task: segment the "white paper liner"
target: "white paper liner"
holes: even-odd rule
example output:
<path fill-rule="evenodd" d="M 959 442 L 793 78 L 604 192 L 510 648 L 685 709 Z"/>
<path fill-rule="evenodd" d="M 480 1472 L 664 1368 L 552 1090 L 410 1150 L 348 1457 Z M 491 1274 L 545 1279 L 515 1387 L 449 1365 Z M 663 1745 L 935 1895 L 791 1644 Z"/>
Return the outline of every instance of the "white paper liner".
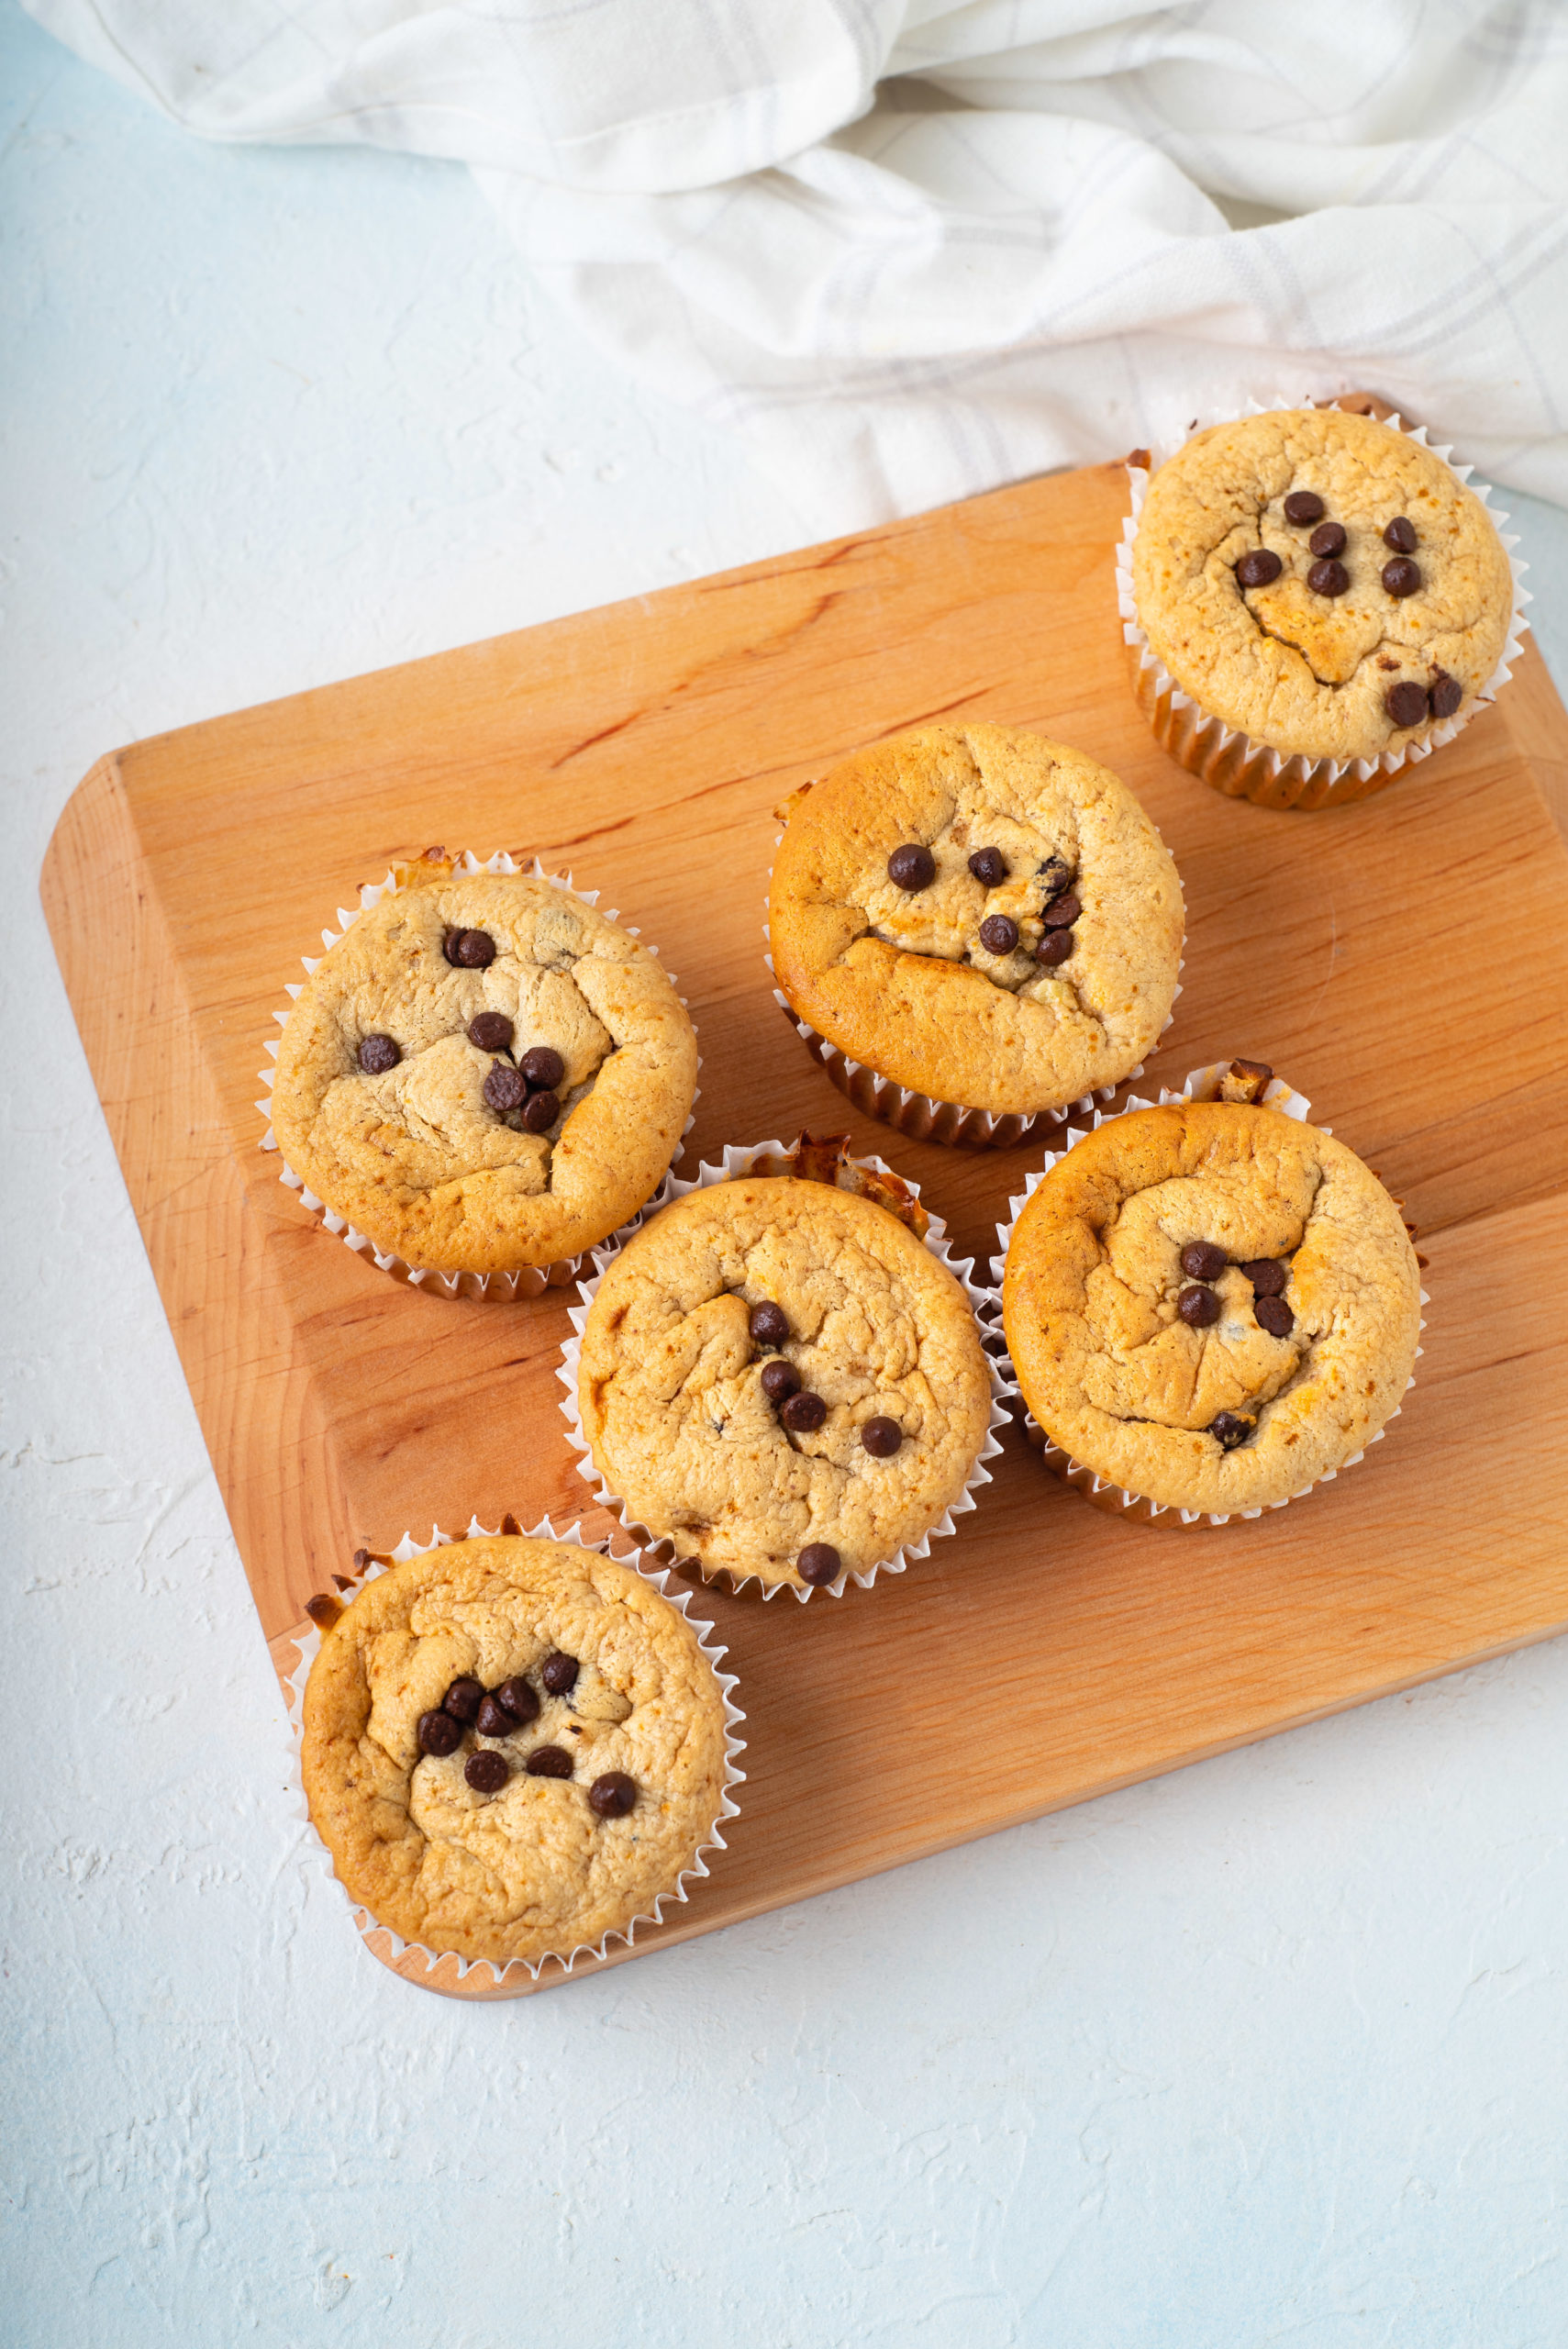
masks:
<path fill-rule="evenodd" d="M 1249 1520 L 1306 1497 L 1318 1485 L 1333 1481 L 1340 1470 L 1332 1469 L 1286 1498 L 1233 1512 L 1204 1512 L 1160 1503 L 1101 1475 L 1049 1437 L 1027 1405 L 1005 1338 L 1002 1294 L 1006 1261 L 1018 1218 L 1045 1175 L 1089 1131 L 1135 1111 L 1183 1102 L 1215 1100 L 1230 1063 L 1221 1062 L 1190 1072 L 1179 1092 L 1162 1087 L 1158 1103 L 1134 1098 L 1108 1117 L 1096 1113 L 1026 1178 L 1024 1191 L 1009 1199 L 1009 1219 L 997 1226 L 999 1252 L 993 1263 L 994 1279 L 982 1308 L 982 1325 L 997 1359 L 1006 1392 L 1032 1447 L 1040 1452 L 1048 1467 L 1094 1505 L 1112 1514 L 1169 1529 L 1226 1525 L 1233 1516 Z M 1311 1104 L 1277 1076 L 1267 1085 L 1259 1104 L 1306 1122 Z M 1340 1469 L 1355 1465 L 1402 1410 L 1401 1404 L 1367 1441 L 1367 1445 L 1340 1464 Z M 1430 1302 L 1425 1288 L 1418 1291 L 1422 1306 Z M 1413 1375 L 1407 1381 L 1407 1393 L 1416 1383 Z"/>
<path fill-rule="evenodd" d="M 323 1224 L 356 1252 L 368 1254 L 378 1269 L 406 1284 L 449 1298 L 505 1302 L 540 1297 L 550 1288 L 569 1286 L 578 1275 L 589 1252 L 510 1273 L 441 1272 L 413 1265 L 396 1253 L 384 1252 L 366 1236 L 313 1194 L 285 1161 L 281 1163 L 280 1179 Z M 467 850 L 453 862 L 453 872 L 518 874 L 543 880 L 596 910 L 599 892 L 576 889 L 570 873 L 564 876 L 545 872 L 536 856 L 531 866 L 520 866 L 507 852 L 498 852 L 483 861 Z M 391 869 L 383 882 L 361 885 L 359 907 L 337 909 L 338 930 L 322 930 L 324 951 L 335 946 L 357 919 L 386 896 L 398 894 L 399 885 Z M 268 1121 L 260 1147 L 272 1152 L 279 1149 L 271 1121 L 271 1101 L 264 1097 L 254 1105 Z M 694 1125 L 698 1085 L 672 1163 L 678 1165 L 684 1153 L 684 1138 Z M 276 1072 L 271 1064 L 257 1073 L 270 1095 Z M 645 1207 L 665 1198 L 668 1173 Z M 303 957 L 306 975 L 314 974 L 321 958 Z M 270 1041 L 263 1045 L 270 1062 L 275 1063 L 279 1044 Z M 303 990 L 298 983 L 286 985 L 287 996 L 295 1000 Z M 272 1015 L 280 1029 L 287 1027 L 288 1011 Z M 636 926 L 620 923 L 627 936 L 640 937 Z M 603 918 L 618 923 L 617 912 L 605 908 Z M 657 958 L 660 949 L 649 944 L 645 950 Z M 675 974 L 666 972 L 673 986 Z"/>
<path fill-rule="evenodd" d="M 911 1561 L 928 1557 L 931 1541 L 955 1532 L 954 1519 L 976 1508 L 975 1492 L 993 1479 L 985 1463 L 1001 1453 L 1000 1436 L 1009 1418 L 1001 1372 L 985 1353 L 991 1396 L 985 1437 L 960 1495 L 919 1539 L 860 1570 L 844 1569 L 831 1585 L 801 1586 L 724 1568 L 704 1569 L 699 1561 L 684 1559 L 673 1540 L 628 1517 L 623 1497 L 611 1492 L 596 1467 L 583 1426 L 578 1401 L 578 1376 L 583 1332 L 602 1278 L 636 1226 L 593 1251 L 595 1276 L 579 1284 L 580 1305 L 569 1310 L 573 1334 L 565 1343 L 557 1375 L 566 1392 L 562 1407 L 579 1474 L 590 1484 L 600 1505 L 618 1518 L 628 1534 L 652 1556 L 695 1566 L 707 1582 L 725 1581 L 738 1596 L 756 1582 L 765 1600 L 788 1588 L 804 1604 L 817 1589 L 840 1598 L 851 1579 L 862 1589 L 871 1589 L 879 1574 L 902 1574 Z M 748 1146 L 726 1145 L 722 1166 L 703 1162 L 695 1179 L 670 1178 L 670 1198 L 748 1175 L 763 1158 L 792 1158 L 794 1151 L 775 1140 Z M 974 1280 L 974 1261 L 952 1255 L 943 1219 L 930 1212 L 923 1243 L 959 1281 L 977 1318 L 990 1293 Z M 918 1203 L 918 1186 L 873 1156 L 846 1159 L 849 1165 L 892 1177 Z M 638 1223 L 652 1217 L 651 1205 Z"/>
<path fill-rule="evenodd" d="M 1106 1103 L 1143 1074 L 1146 1063 L 1141 1060 L 1116 1080 L 1060 1107 L 1031 1113 L 994 1113 L 945 1101 L 904 1086 L 850 1056 L 821 1035 L 795 1009 L 781 988 L 775 985 L 773 997 L 793 1029 L 840 1093 L 857 1108 L 914 1139 L 975 1150 L 1011 1147 L 1040 1132 L 1062 1130 L 1073 1117 L 1092 1114 L 1096 1101 Z M 1184 953 L 1179 957 L 1171 1006 L 1160 1033 L 1162 1038 L 1172 1024 L 1181 993 Z M 775 971 L 771 948 L 771 872 L 769 893 L 764 901 L 765 963 L 771 974 Z M 784 833 L 775 835 L 775 852 Z"/>
<path fill-rule="evenodd" d="M 611 1943 L 623 1940 L 631 1947 L 639 1926 L 661 1923 L 666 1904 L 688 1900 L 687 1885 L 709 1875 L 705 1854 L 728 1847 L 719 1824 L 740 1815 L 732 1789 L 745 1781 L 746 1773 L 737 1766 L 737 1757 L 745 1751 L 743 1712 L 732 1698 L 739 1680 L 718 1668 L 728 1650 L 709 1639 L 715 1625 L 696 1620 L 689 1611 L 691 1592 L 669 1589 L 670 1570 L 648 1568 L 638 1551 L 585 1542 L 575 1523 L 558 1531 L 547 1516 L 523 1535 L 584 1548 L 633 1568 L 684 1616 L 714 1673 L 724 1706 L 725 1768 L 720 1806 L 710 1831 L 672 1888 L 658 1895 L 651 1909 L 590 1943 L 578 1943 L 567 1951 L 544 1953 L 537 1960 L 470 1958 L 423 1943 L 409 1943 L 383 1924 L 342 1887 L 362 1940 L 381 1939 L 395 1965 L 411 1954 L 425 1961 L 427 1973 L 449 1960 L 455 1963 L 460 1982 L 486 1972 L 498 1988 L 525 1971 L 535 1981 L 545 1965 L 555 1962 L 569 1975 L 580 1960 L 602 1960 Z M 297 1745 L 303 1742 L 303 1694 L 323 1635 L 314 1623 L 297 1640 L 299 1661 L 285 1681 L 289 1717 Z M 396 1564 L 457 1541 L 493 1534 L 474 1517 L 463 1536 L 449 1535 L 433 1527 L 431 1540 L 420 1542 L 406 1532 L 389 1557 Z M 294 1814 L 305 1820 L 314 1840 L 314 1856 L 340 1885 L 331 1853 L 315 1829 L 300 1778 Z M 372 1558 L 358 1579 L 360 1589 L 389 1569 L 380 1559 Z M 344 1609 L 351 1605 L 357 1590 L 339 1598 Z"/>
<path fill-rule="evenodd" d="M 1466 707 L 1399 751 L 1385 752 L 1376 761 L 1340 761 L 1282 753 L 1226 725 L 1178 685 L 1151 646 L 1138 618 L 1132 583 L 1132 548 L 1151 473 L 1196 432 L 1235 418 L 1226 416 L 1199 417 L 1177 443 L 1151 452 L 1150 468 L 1128 466 L 1132 508 L 1116 554 L 1118 612 L 1135 671 L 1135 696 L 1162 744 L 1182 764 L 1227 796 L 1246 797 L 1260 805 L 1311 810 L 1362 799 L 1386 786 L 1407 763 L 1416 763 L 1455 738 L 1479 709 L 1491 702 L 1509 677 L 1528 625 L 1521 608 L 1534 598 L 1520 584 L 1527 566 L 1513 556 L 1518 539 L 1502 529 L 1509 516 L 1490 509 L 1491 487 L 1472 479 L 1473 467 L 1453 462 L 1451 446 L 1434 447 L 1425 427 L 1407 427 L 1396 414 L 1380 421 L 1428 449 L 1486 507 L 1510 563 L 1515 601 L 1503 651 L 1490 677 Z M 1245 415 L 1313 406 L 1339 407 L 1340 402 L 1278 395 L 1265 402 L 1249 401 Z"/>

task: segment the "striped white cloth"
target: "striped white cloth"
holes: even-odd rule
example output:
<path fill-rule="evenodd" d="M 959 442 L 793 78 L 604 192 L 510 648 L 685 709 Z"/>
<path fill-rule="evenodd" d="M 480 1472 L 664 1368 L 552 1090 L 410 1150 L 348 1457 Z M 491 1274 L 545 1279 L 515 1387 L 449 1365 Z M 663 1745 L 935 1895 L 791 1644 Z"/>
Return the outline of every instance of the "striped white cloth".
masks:
<path fill-rule="evenodd" d="M 1568 501 L 1568 0 L 1202 0 L 1153 9 L 1083 0 L 26 0 L 43 25 L 197 133 L 235 141 L 366 142 L 467 161 L 540 280 L 605 351 L 658 392 L 749 435 L 760 457 L 826 528 L 852 528 L 1054 465 L 1111 455 L 1259 396 L 1367 387 L 1434 425 L 1490 476 Z"/>

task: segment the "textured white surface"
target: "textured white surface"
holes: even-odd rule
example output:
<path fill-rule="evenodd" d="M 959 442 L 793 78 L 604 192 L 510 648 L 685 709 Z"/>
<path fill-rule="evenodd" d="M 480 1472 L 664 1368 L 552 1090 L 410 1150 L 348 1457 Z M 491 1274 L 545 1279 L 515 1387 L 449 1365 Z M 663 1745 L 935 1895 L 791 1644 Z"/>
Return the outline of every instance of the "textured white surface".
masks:
<path fill-rule="evenodd" d="M 367 1959 L 290 1816 L 284 1715 L 37 909 L 36 872 L 58 809 L 96 751 L 139 734 L 796 542 L 800 521 L 736 456 L 626 391 L 531 293 L 493 219 L 459 173 L 366 156 L 212 150 L 185 140 L 55 47 L 0 5 L 0 326 L 10 358 L 4 432 L 4 1306 L 0 1466 L 6 1657 L 0 2339 L 24 2349 L 411 2343 L 501 2349 L 539 2337 L 598 2349 L 966 2349 L 978 2343 L 1088 2349 L 1562 2349 L 1568 1996 L 1567 1646 L 1540 1650 L 519 2006 L 467 2012 L 405 1990 Z M 1562 676 L 1568 530 L 1519 500 L 1542 634 Z"/>

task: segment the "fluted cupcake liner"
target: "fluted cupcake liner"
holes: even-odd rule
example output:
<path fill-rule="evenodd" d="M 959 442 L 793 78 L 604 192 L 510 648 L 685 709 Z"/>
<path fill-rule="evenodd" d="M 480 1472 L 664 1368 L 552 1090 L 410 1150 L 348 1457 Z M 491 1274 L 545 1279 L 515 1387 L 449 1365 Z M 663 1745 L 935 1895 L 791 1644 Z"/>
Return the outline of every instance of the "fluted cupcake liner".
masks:
<path fill-rule="evenodd" d="M 414 1265 L 398 1254 L 379 1250 L 368 1237 L 317 1197 L 285 1162 L 281 1162 L 280 1179 L 328 1230 L 396 1280 L 450 1299 L 460 1297 L 486 1302 L 508 1302 L 542 1296 L 550 1288 L 570 1286 L 586 1260 L 587 1251 L 546 1264 L 506 1273 L 444 1272 Z M 483 861 L 467 850 L 454 862 L 454 871 L 514 874 L 540 879 L 595 909 L 600 892 L 576 889 L 572 876 L 546 873 L 536 857 L 530 866 L 519 865 L 508 852 L 499 851 Z M 335 946 L 361 915 L 400 888 L 391 869 L 383 882 L 361 885 L 358 907 L 337 909 L 338 930 L 322 930 L 323 950 Z M 279 1149 L 271 1121 L 271 1101 L 265 1097 L 254 1105 L 268 1122 L 260 1147 L 272 1152 Z M 684 1135 L 691 1131 L 699 1086 L 671 1165 L 678 1164 L 684 1153 Z M 275 1074 L 271 1064 L 258 1073 L 270 1096 Z M 263 1045 L 270 1062 L 275 1063 L 279 1044 L 272 1040 Z M 306 975 L 313 974 L 321 958 L 303 957 Z M 291 983 L 284 990 L 294 1000 L 302 993 L 302 984 Z M 652 1196 L 653 1202 L 663 1201 L 668 1174 Z M 280 1030 L 287 1026 L 288 1011 L 272 1015 Z M 634 925 L 620 924 L 629 937 L 640 936 Z M 620 918 L 613 909 L 605 909 L 604 918 L 614 922 Z M 657 956 L 659 948 L 650 945 L 646 951 Z"/>
<path fill-rule="evenodd" d="M 727 1648 L 711 1641 L 714 1625 L 698 1620 L 690 1613 L 691 1593 L 683 1587 L 672 1590 L 670 1569 L 649 1566 L 639 1549 L 585 1541 L 575 1522 L 558 1531 L 548 1516 L 524 1531 L 524 1538 L 547 1540 L 592 1551 L 634 1569 L 684 1616 L 712 1669 L 721 1695 L 726 1727 L 725 1768 L 720 1807 L 711 1830 L 671 1887 L 624 1926 L 609 1929 L 596 1941 L 543 1954 L 536 1960 L 471 1958 L 423 1943 L 410 1943 L 383 1924 L 342 1887 L 360 1935 L 383 1959 L 400 1966 L 409 1957 L 421 1964 L 426 1977 L 446 1964 L 455 1964 L 459 1982 L 487 1973 L 498 1989 L 526 1974 L 536 1982 L 543 1967 L 554 1962 L 569 1975 L 581 1961 L 604 1959 L 611 1943 L 623 1941 L 630 1947 L 639 1928 L 662 1922 L 666 1905 L 688 1901 L 688 1885 L 709 1876 L 706 1854 L 727 1848 L 720 1824 L 740 1815 L 733 1790 L 746 1779 L 737 1759 L 744 1751 L 744 1714 L 733 1699 L 738 1679 L 719 1670 Z M 417 1542 L 406 1532 L 386 1558 L 370 1557 L 354 1578 L 359 1586 L 328 1605 L 346 1609 L 367 1584 L 397 1564 L 459 1540 L 484 1537 L 501 1530 L 484 1527 L 474 1516 L 464 1535 L 450 1535 L 434 1527 L 430 1540 Z M 305 1687 L 321 1643 L 322 1631 L 314 1625 L 297 1639 L 299 1660 L 284 1682 L 297 1746 L 302 1742 Z M 301 1776 L 296 1787 L 295 1815 L 306 1821 L 315 1856 L 340 1886 L 332 1854 L 314 1828 Z"/>
<path fill-rule="evenodd" d="M 1075 1100 L 1032 1113 L 995 1113 L 946 1101 L 900 1085 L 832 1044 L 796 1011 L 783 990 L 775 985 L 773 997 L 793 1029 L 840 1093 L 857 1108 L 911 1138 L 976 1150 L 1013 1147 L 1039 1134 L 1062 1130 L 1073 1117 L 1093 1113 L 1096 1102 L 1107 1103 L 1145 1073 L 1142 1060 L 1113 1083 L 1095 1088 Z M 1180 995 L 1184 956 L 1178 961 L 1177 976 L 1162 1036 L 1170 1029 Z M 772 891 L 764 902 L 765 962 L 771 974 L 774 971 L 768 918 Z"/>
<path fill-rule="evenodd" d="M 1131 668 L 1135 697 L 1162 747 L 1183 766 L 1222 794 L 1272 808 L 1308 811 L 1352 803 L 1387 787 L 1401 770 L 1454 739 L 1509 678 L 1528 624 L 1522 607 L 1533 599 L 1520 583 L 1527 567 L 1512 554 L 1518 538 L 1502 529 L 1509 516 L 1490 509 L 1491 487 L 1472 478 L 1473 467 L 1452 462 L 1451 446 L 1432 445 L 1426 427 L 1408 427 L 1397 415 L 1378 421 L 1427 448 L 1487 507 L 1509 561 L 1515 599 L 1508 633 L 1496 668 L 1468 707 L 1397 751 L 1384 752 L 1376 761 L 1318 759 L 1280 752 L 1228 726 L 1178 685 L 1151 647 L 1139 621 L 1132 583 L 1132 549 L 1151 473 L 1195 433 L 1232 418 L 1214 416 L 1195 419 L 1179 443 L 1151 453 L 1149 467 L 1128 465 L 1132 504 L 1116 555 L 1118 609 Z M 1246 416 L 1337 403 L 1278 395 L 1267 402 L 1250 401 Z"/>
<path fill-rule="evenodd" d="M 840 1598 L 850 1582 L 869 1590 L 881 1574 L 902 1574 L 911 1561 L 929 1556 L 931 1541 L 955 1532 L 954 1519 L 975 1508 L 977 1489 L 993 1480 L 985 1463 L 998 1455 L 1008 1415 L 1002 1377 L 986 1353 L 991 1397 L 985 1437 L 960 1494 L 916 1542 L 904 1544 L 888 1556 L 857 1571 L 845 1568 L 831 1585 L 800 1586 L 720 1567 L 710 1570 L 681 1556 L 673 1541 L 628 1517 L 623 1497 L 612 1492 L 595 1464 L 580 1415 L 578 1382 L 582 1341 L 588 1312 L 606 1272 L 634 1231 L 656 1211 L 651 1205 L 626 1232 L 593 1251 L 595 1275 L 579 1283 L 580 1305 L 569 1310 L 573 1334 L 566 1342 L 557 1375 L 565 1391 L 562 1407 L 579 1474 L 595 1488 L 595 1497 L 652 1557 L 698 1568 L 706 1582 L 723 1582 L 739 1596 L 755 1581 L 764 1600 L 787 1588 L 804 1604 L 818 1590 Z M 960 1283 L 977 1318 L 989 1292 L 974 1280 L 974 1260 L 953 1256 L 943 1219 L 920 1207 L 918 1186 L 897 1175 L 880 1157 L 851 1158 L 837 1137 L 838 1187 L 853 1187 L 896 1213 L 899 1198 L 906 1199 L 926 1220 L 917 1236 Z M 748 1146 L 726 1145 L 722 1165 L 702 1162 L 695 1178 L 670 1177 L 669 1198 L 750 1175 L 791 1173 L 809 1137 L 803 1136 L 793 1150 L 776 1140 Z"/>
<path fill-rule="evenodd" d="M 1062 1148 L 1048 1154 L 1041 1168 L 1027 1176 L 1023 1192 L 1010 1198 L 1008 1220 L 997 1225 L 998 1253 L 993 1261 L 993 1282 L 981 1310 L 982 1327 L 995 1354 L 1014 1414 L 1021 1419 L 1028 1441 L 1058 1477 L 1080 1492 L 1092 1505 L 1115 1517 L 1172 1530 L 1225 1526 L 1232 1517 L 1251 1520 L 1266 1513 L 1263 1506 L 1223 1513 L 1191 1510 L 1162 1504 L 1105 1477 L 1053 1441 L 1029 1410 L 1006 1345 L 1003 1319 L 1003 1282 L 1006 1258 L 1019 1217 L 1045 1175 L 1090 1131 L 1135 1111 L 1179 1103 L 1215 1100 L 1231 1063 L 1221 1062 L 1190 1072 L 1179 1092 L 1162 1087 L 1157 1102 L 1134 1098 L 1108 1117 L 1097 1112 L 1069 1135 Z M 1311 1104 L 1277 1076 L 1263 1092 L 1259 1104 L 1305 1123 Z M 1283 1508 L 1360 1462 L 1402 1410 L 1398 1405 L 1365 1447 L 1295 1494 L 1266 1505 L 1269 1509 Z M 1430 1301 L 1424 1288 L 1419 1293 L 1422 1305 Z M 1416 1383 L 1413 1375 L 1407 1383 L 1407 1393 Z"/>

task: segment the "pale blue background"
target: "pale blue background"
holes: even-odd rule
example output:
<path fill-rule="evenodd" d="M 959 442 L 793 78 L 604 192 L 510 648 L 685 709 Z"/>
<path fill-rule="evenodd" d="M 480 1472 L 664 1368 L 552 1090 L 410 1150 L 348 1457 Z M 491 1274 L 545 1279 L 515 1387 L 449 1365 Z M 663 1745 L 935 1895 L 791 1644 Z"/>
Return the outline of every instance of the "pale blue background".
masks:
<path fill-rule="evenodd" d="M 362 154 L 204 150 L 60 50 L 0 5 L 0 304 L 6 354 L 3 473 L 5 952 L 0 1010 L 6 1375 L 0 1414 L 6 1577 L 0 2341 L 34 2349 L 163 2349 L 168 2343 L 684 2349 L 954 2349 L 1024 2343 L 1059 2349 L 1560 2349 L 1568 2340 L 1563 2224 L 1568 1941 L 1568 1646 L 1540 1650 L 517 2007 L 464 2011 L 402 1988 L 365 1957 L 290 1814 L 291 1744 L 249 1597 L 66 1007 L 36 902 L 36 870 L 64 797 L 100 750 L 190 719 L 781 549 L 807 531 L 740 452 L 640 399 L 552 316 L 460 172 Z M 1568 528 L 1518 500 L 1546 612 L 1568 613 Z M 1507 907 L 1465 910 L 1482 939 Z"/>

